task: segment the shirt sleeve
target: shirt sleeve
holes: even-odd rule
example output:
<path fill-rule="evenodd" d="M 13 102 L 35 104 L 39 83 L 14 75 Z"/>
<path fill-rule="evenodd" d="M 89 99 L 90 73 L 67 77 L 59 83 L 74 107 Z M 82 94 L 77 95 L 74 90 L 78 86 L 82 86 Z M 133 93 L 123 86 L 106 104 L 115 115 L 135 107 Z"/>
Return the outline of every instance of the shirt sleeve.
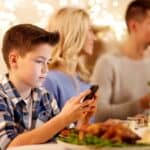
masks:
<path fill-rule="evenodd" d="M 138 110 L 139 109 L 140 111 L 137 101 L 129 101 L 121 103 L 117 104 L 119 103 L 112 104 L 112 99 L 114 92 L 113 90 L 114 88 L 115 77 L 113 60 L 108 57 L 110 56 L 102 56 L 98 61 L 95 67 L 92 78 L 93 82 L 99 85 L 100 89 L 99 90 L 98 96 L 99 94 L 98 106 L 96 114 L 96 121 L 104 121 L 110 118 L 114 118 L 125 119 L 130 115 L 135 115 L 132 113 L 137 112 L 135 110 L 133 111 L 133 107 Z"/>
<path fill-rule="evenodd" d="M 6 149 L 6 148 L 9 144 L 17 135 L 18 134 L 16 125 L 13 119 L 10 108 L 6 101 L 5 100 L 5 99 L 0 98 L 0 149 L 2 150 Z"/>

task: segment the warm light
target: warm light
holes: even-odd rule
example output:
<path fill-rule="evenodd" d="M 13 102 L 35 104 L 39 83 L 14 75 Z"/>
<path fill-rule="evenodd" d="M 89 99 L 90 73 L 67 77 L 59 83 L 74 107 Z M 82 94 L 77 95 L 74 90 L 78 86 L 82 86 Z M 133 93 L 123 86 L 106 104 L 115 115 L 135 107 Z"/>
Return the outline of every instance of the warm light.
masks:
<path fill-rule="evenodd" d="M 51 13 L 52 14 L 54 11 L 54 7 L 49 3 L 40 2 L 36 0 L 34 0 L 34 3 L 37 8 L 38 11 L 36 12 L 38 13 L 40 17 L 40 22 L 39 20 L 36 24 L 42 27 L 45 27 L 47 25 L 47 21 Z"/>
<path fill-rule="evenodd" d="M 66 6 L 68 4 L 68 0 L 59 0 L 59 5 L 62 6 Z"/>
<path fill-rule="evenodd" d="M 0 0 L 0 26 L 0 33 L 4 32 L 6 29 L 14 24 L 25 22 L 36 24 L 44 28 L 47 24 L 50 14 L 52 14 L 55 9 L 59 7 L 63 7 L 69 5 L 78 5 L 87 9 L 94 24 L 99 25 L 103 25 L 103 26 L 107 25 L 111 26 L 111 27 L 115 33 L 116 39 L 120 40 L 125 31 L 125 25 L 124 21 L 123 14 L 125 10 L 125 5 L 131 0 L 112 0 L 114 1 L 106 0 L 58 0 L 52 1 L 54 0 L 31 0 L 33 1 L 27 0 Z M 26 5 L 30 5 L 29 7 Z"/>
<path fill-rule="evenodd" d="M 113 1 L 112 3 L 113 7 L 118 7 L 119 4 L 118 1 Z"/>

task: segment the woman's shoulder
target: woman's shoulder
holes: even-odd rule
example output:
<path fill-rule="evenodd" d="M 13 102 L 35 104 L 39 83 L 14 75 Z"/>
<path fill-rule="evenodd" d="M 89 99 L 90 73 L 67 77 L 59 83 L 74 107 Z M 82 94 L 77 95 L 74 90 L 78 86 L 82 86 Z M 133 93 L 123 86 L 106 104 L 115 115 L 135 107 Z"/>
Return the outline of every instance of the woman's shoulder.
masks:
<path fill-rule="evenodd" d="M 67 76 L 65 73 L 59 70 L 50 70 L 49 72 L 48 70 L 47 77 L 50 78 L 56 79 L 64 76 Z"/>
<path fill-rule="evenodd" d="M 57 81 L 57 84 L 61 84 L 65 82 L 69 82 L 72 78 L 70 75 L 60 70 L 51 70 L 47 73 L 46 80 L 50 80 L 56 84 Z"/>

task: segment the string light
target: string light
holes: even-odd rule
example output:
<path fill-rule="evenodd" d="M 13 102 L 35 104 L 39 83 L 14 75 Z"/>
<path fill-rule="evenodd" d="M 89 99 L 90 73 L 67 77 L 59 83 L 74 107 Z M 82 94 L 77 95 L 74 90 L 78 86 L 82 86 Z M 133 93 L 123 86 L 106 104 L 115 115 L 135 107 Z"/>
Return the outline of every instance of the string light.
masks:
<path fill-rule="evenodd" d="M 107 26 L 109 25 L 112 30 L 109 32 L 104 35 L 106 36 L 101 36 L 106 43 L 109 42 L 109 45 L 114 45 L 117 40 L 121 40 L 125 34 L 126 29 L 123 16 L 125 9 L 126 5 L 132 0 L 54 0 L 4 0 L 0 0 L 0 47 L 1 45 L 3 35 L 7 29 L 13 25 L 20 23 L 30 23 L 35 24 L 44 28 L 47 26 L 48 21 L 49 17 L 54 10 L 59 7 L 63 7 L 69 5 L 78 5 L 83 8 L 86 8 L 92 20 L 93 24 L 101 26 Z M 1 73 L 6 72 L 6 68 L 2 58 L 2 55 L 0 53 Z M 102 34 L 104 33 L 100 33 L 98 34 Z"/>
<path fill-rule="evenodd" d="M 0 0 L 0 9 L 1 7 L 0 14 L 0 22 L 1 26 L 0 29 L 0 33 L 1 33 L 8 28 L 14 24 L 25 22 L 36 24 L 42 27 L 45 27 L 47 23 L 49 16 L 55 9 L 55 8 L 70 5 L 78 5 L 86 8 L 89 13 L 92 20 L 94 24 L 98 25 L 107 26 L 111 26 L 111 27 L 115 33 L 117 40 L 120 40 L 125 31 L 125 26 L 123 17 L 123 13 L 124 9 L 121 9 L 126 7 L 124 6 L 123 8 L 122 4 L 123 2 L 125 5 L 131 0 L 125 0 L 127 1 L 121 0 L 112 0 L 114 1 L 106 0 L 59 0 L 55 0 L 55 2 L 52 0 L 32 0 L 34 1 L 26 0 Z M 27 8 L 27 3 L 31 6 L 27 9 L 31 9 L 30 10 L 26 10 Z M 26 14 L 27 12 L 28 16 Z M 32 13 L 29 12 L 31 11 Z M 28 22 L 31 21 L 33 22 Z"/>
<path fill-rule="evenodd" d="M 59 6 L 64 6 L 68 4 L 68 0 L 59 0 Z"/>
<path fill-rule="evenodd" d="M 112 3 L 113 7 L 118 7 L 119 4 L 118 1 L 113 1 Z"/>
<path fill-rule="evenodd" d="M 42 27 L 46 26 L 48 21 L 47 22 L 47 18 L 51 15 L 49 14 L 52 14 L 54 10 L 54 7 L 50 4 L 45 2 L 45 3 L 37 1 L 38 0 L 34 0 L 34 4 L 36 7 L 38 11 L 36 12 L 39 14 L 40 18 L 40 22 L 36 21 L 38 22 L 34 23 Z"/>

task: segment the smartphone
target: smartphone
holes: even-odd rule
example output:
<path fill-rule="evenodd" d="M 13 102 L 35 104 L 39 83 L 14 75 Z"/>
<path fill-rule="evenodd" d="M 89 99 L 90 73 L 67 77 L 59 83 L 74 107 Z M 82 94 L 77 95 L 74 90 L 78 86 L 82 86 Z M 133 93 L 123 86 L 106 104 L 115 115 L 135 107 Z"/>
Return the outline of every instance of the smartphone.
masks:
<path fill-rule="evenodd" d="M 99 88 L 99 86 L 97 85 L 92 85 L 90 88 L 91 92 L 82 100 L 84 101 L 90 99 L 92 99 Z"/>

